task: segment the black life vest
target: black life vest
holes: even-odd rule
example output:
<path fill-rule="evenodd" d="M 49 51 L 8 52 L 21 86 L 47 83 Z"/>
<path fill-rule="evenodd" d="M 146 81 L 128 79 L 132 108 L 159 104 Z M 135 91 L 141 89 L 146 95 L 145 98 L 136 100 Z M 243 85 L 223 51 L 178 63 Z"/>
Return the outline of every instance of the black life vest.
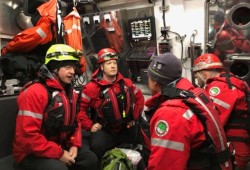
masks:
<path fill-rule="evenodd" d="M 97 112 L 95 117 L 94 120 L 103 125 L 104 128 L 112 128 L 117 125 L 123 124 L 125 127 L 129 121 L 133 120 L 133 116 L 135 100 L 134 95 L 131 88 L 125 85 L 124 81 L 122 79 L 120 82 L 119 80 L 120 91 L 119 93 L 115 93 L 109 86 L 104 86 L 101 88 L 100 97 L 102 99 L 102 103 L 100 105 L 95 111 Z"/>
<path fill-rule="evenodd" d="M 161 95 L 156 102 L 157 104 L 152 108 L 145 112 L 146 119 L 141 117 L 140 123 L 142 136 L 145 138 L 143 142 L 146 148 L 150 150 L 150 120 L 155 112 L 159 108 L 160 104 L 167 100 L 176 99 L 181 99 L 188 106 L 201 122 L 204 128 L 204 131 L 206 136 L 206 140 L 199 148 L 191 150 L 189 159 L 188 164 L 188 169 L 212 168 L 214 170 L 220 170 L 222 165 L 226 163 L 230 160 L 231 154 L 227 146 L 225 134 L 221 132 L 223 132 L 223 127 L 218 125 L 219 120 L 218 113 L 214 111 L 214 106 L 208 95 L 203 90 L 199 88 L 195 88 L 192 92 L 174 87 L 164 87 L 161 91 Z"/>
<path fill-rule="evenodd" d="M 46 137 L 49 138 L 54 138 L 58 137 L 61 133 L 67 133 L 66 137 L 70 137 L 75 131 L 77 127 L 77 122 L 75 118 L 74 117 L 74 121 L 69 124 L 71 125 L 64 125 L 65 113 L 64 107 L 62 106 L 57 107 L 53 107 L 57 101 L 58 101 L 62 100 L 60 96 L 54 95 L 56 96 L 52 96 L 52 93 L 56 90 L 46 85 L 45 80 L 42 78 L 38 78 L 34 80 L 29 82 L 23 86 L 22 91 L 26 89 L 30 86 L 35 83 L 39 83 L 43 85 L 45 88 L 47 92 L 48 98 L 48 103 L 44 112 L 48 115 L 43 120 L 42 129 L 44 132 Z M 78 111 L 79 107 L 77 106 L 76 107 L 76 114 L 77 114 L 79 110 Z M 79 105 L 79 97 L 78 95 L 77 104 L 78 105 Z M 70 104 L 72 108 L 73 107 L 71 102 Z"/>

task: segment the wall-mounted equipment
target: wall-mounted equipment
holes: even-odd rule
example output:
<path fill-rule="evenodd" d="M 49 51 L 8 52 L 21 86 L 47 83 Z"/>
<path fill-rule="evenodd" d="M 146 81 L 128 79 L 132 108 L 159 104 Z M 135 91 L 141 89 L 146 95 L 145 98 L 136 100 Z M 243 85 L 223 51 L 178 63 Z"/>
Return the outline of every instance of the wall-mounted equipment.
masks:
<path fill-rule="evenodd" d="M 250 54 L 233 54 L 231 55 L 227 55 L 226 60 L 225 58 L 224 64 L 227 70 L 234 74 L 235 75 L 248 83 L 249 86 L 250 84 Z"/>
<path fill-rule="evenodd" d="M 250 3 L 243 3 L 243 2 L 236 5 L 231 8 L 229 13 L 228 16 L 230 24 L 230 25 L 236 29 L 248 29 L 250 26 Z"/>
<path fill-rule="evenodd" d="M 99 24 L 100 22 L 100 16 L 99 15 L 95 15 L 94 17 L 93 15 L 93 20 L 95 24 Z"/>
<path fill-rule="evenodd" d="M 137 9 L 136 13 L 134 14 L 138 13 L 136 18 L 132 18 L 128 20 L 128 26 L 129 36 L 131 48 L 129 52 L 129 54 L 126 58 L 129 64 L 132 75 L 132 80 L 143 84 L 147 84 L 147 68 L 151 60 L 150 60 L 153 56 L 157 54 L 156 36 L 155 19 L 152 12 L 151 14 L 149 11 L 153 10 L 150 8 L 146 9 Z M 143 12 L 145 15 L 145 17 L 137 17 Z M 133 11 L 130 12 L 133 13 Z"/>
<path fill-rule="evenodd" d="M 130 37 L 133 41 L 144 40 L 148 40 L 155 39 L 155 18 L 152 16 L 148 17 L 138 18 L 128 20 L 128 24 L 130 28 L 129 28 L 130 33 Z"/>
<path fill-rule="evenodd" d="M 212 3 L 210 1 L 205 4 L 207 5 L 206 10 L 207 20 L 205 28 L 206 28 L 205 33 L 206 31 L 205 44 L 207 45 L 207 49 L 206 49 L 209 53 L 213 53 L 217 55 L 222 61 L 225 59 L 227 54 L 250 53 L 250 2 L 244 2 L 232 1 L 229 3 L 223 3 L 219 1 Z"/>
<path fill-rule="evenodd" d="M 206 48 L 207 46 L 206 52 L 212 53 L 218 56 L 225 66 L 226 66 L 227 70 L 244 80 L 250 85 L 250 1 L 241 0 L 243 1 L 227 1 L 227 3 L 220 1 L 206 1 L 206 15 L 207 21 L 205 27 L 205 31 L 206 35 L 205 40 Z"/>
<path fill-rule="evenodd" d="M 86 16 L 87 17 L 83 17 L 83 22 L 85 25 L 89 25 L 90 23 L 90 18 Z"/>
<path fill-rule="evenodd" d="M 106 22 L 110 22 L 111 21 L 111 17 L 110 14 L 104 14 L 104 19 Z"/>
<path fill-rule="evenodd" d="M 166 52 L 171 52 L 172 47 L 171 42 L 172 41 L 165 41 L 167 42 L 162 42 L 158 43 L 159 53 L 159 54 L 168 53 Z"/>

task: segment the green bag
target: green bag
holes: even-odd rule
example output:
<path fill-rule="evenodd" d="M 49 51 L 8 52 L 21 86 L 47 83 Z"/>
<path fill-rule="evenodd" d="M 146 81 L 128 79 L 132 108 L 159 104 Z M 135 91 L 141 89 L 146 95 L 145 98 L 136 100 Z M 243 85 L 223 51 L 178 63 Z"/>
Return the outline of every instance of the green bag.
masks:
<path fill-rule="evenodd" d="M 119 149 L 117 148 L 110 150 L 106 152 L 102 159 L 101 170 L 134 170 L 132 162 L 128 158 L 126 154 Z"/>

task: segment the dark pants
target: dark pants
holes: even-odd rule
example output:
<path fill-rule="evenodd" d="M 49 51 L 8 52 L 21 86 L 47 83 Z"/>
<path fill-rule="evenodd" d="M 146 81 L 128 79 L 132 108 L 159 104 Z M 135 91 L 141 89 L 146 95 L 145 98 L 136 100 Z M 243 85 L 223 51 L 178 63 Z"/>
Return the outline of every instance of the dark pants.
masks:
<path fill-rule="evenodd" d="M 121 144 L 136 144 L 137 136 L 137 126 L 133 126 L 118 133 L 112 133 L 106 130 L 102 129 L 96 132 L 91 134 L 90 147 L 90 148 L 97 156 L 100 161 L 105 153 L 107 151 L 114 148 L 115 147 L 121 147 Z"/>
<path fill-rule="evenodd" d="M 41 157 L 36 157 L 32 155 L 26 157 L 21 163 L 21 167 L 25 169 L 26 170 L 97 170 L 98 159 L 97 159 L 96 155 L 92 152 L 86 147 L 83 146 L 82 148 L 78 150 L 78 154 L 75 160 L 76 160 L 76 163 L 74 165 L 67 167 L 63 162 L 58 159 L 52 159 Z"/>

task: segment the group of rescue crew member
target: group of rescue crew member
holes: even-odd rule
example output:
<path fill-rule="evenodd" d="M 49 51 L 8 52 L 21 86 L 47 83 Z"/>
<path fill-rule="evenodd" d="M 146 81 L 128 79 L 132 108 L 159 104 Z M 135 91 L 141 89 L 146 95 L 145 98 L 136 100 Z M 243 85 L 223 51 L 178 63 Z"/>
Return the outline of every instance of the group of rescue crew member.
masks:
<path fill-rule="evenodd" d="M 195 61 L 193 70 L 200 86 L 205 88 L 205 90 L 195 86 L 188 80 L 182 77 L 182 64 L 172 53 L 166 53 L 153 57 L 148 68 L 148 85 L 152 95 L 145 103 L 147 109 L 143 113 L 144 99 L 142 92 L 133 84 L 131 80 L 123 77 L 118 71 L 117 65 L 118 55 L 114 50 L 109 48 L 103 49 L 97 54 L 99 67 L 92 75 L 91 79 L 78 94 L 71 85 L 78 66 L 79 54 L 72 48 L 63 44 L 54 44 L 46 52 L 45 63 L 39 71 L 39 78 L 24 86 L 17 100 L 19 110 L 16 122 L 16 128 L 13 149 L 13 154 L 18 164 L 26 170 L 62 170 L 71 169 L 78 170 L 91 169 L 95 170 L 99 169 L 101 159 L 105 152 L 124 143 L 137 144 L 137 136 L 141 137 L 141 141 L 144 147 L 142 153 L 147 170 L 189 170 L 194 169 L 207 170 L 230 170 L 234 167 L 243 170 L 250 158 L 250 153 L 246 121 L 248 117 L 246 95 L 248 88 L 247 84 L 234 76 L 223 71 L 223 65 L 214 54 L 205 54 L 198 57 Z M 81 129 L 91 132 L 89 147 L 82 143 Z M 229 148 L 227 141 L 231 142 Z"/>

